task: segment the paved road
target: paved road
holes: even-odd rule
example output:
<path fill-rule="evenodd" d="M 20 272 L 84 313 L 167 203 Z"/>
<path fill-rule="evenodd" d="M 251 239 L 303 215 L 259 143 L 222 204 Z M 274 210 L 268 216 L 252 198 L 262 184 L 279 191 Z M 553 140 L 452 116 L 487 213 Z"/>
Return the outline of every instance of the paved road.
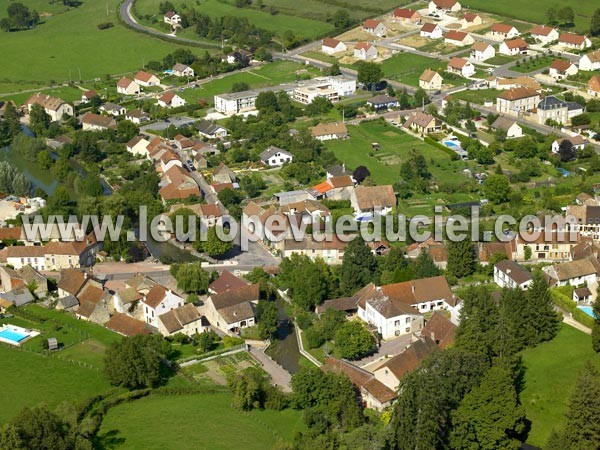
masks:
<path fill-rule="evenodd" d="M 176 116 L 169 119 L 159 121 L 140 127 L 140 129 L 143 133 L 149 130 L 161 131 L 167 129 L 171 125 L 176 127 L 180 127 L 192 124 L 197 120 L 192 118 L 183 116 L 181 117 Z"/>
<path fill-rule="evenodd" d="M 376 353 L 360 360 L 354 362 L 354 364 L 367 370 L 371 370 L 381 363 L 381 360 L 387 357 L 391 357 L 402 353 L 412 341 L 412 335 L 405 335 L 394 339 L 383 342 Z"/>
<path fill-rule="evenodd" d="M 270 376 L 272 380 L 272 384 L 281 388 L 285 392 L 291 392 L 291 374 L 265 354 L 263 350 L 252 346 L 249 353 L 260 363 L 262 367 Z"/>

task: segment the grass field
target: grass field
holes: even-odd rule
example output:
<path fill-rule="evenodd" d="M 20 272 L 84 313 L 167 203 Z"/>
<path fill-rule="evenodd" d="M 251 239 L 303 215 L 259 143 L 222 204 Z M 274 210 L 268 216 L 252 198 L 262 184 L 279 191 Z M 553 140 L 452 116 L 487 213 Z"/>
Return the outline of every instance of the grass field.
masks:
<path fill-rule="evenodd" d="M 386 60 L 382 63 L 382 67 L 385 77 L 399 82 L 418 87 L 419 83 L 419 78 L 426 69 L 437 70 L 446 68 L 447 64 L 439 60 L 418 55 L 406 53 L 399 53 Z"/>
<path fill-rule="evenodd" d="M 180 46 L 129 30 L 120 23 L 117 14 L 119 0 L 96 1 L 84 0 L 80 7 L 69 9 L 63 6 L 61 1 L 50 3 L 46 0 L 27 0 L 26 5 L 42 14 L 47 12 L 51 15 L 44 18 L 44 22 L 31 30 L 7 33 L 0 32 L 0 53 L 2 61 L 0 72 L 0 93 L 8 93 L 50 85 L 52 81 L 59 84 L 69 80 L 69 71 L 72 80 L 79 80 L 79 70 L 82 79 L 88 80 L 108 74 L 117 74 L 138 70 L 146 60 L 159 59 Z M 103 22 L 112 22 L 114 27 L 104 30 L 98 30 L 97 25 Z M 0 0 L 0 18 L 6 14 L 7 0 Z"/>
<path fill-rule="evenodd" d="M 234 448 L 242 448 L 246 450 L 262 450 L 272 448 L 278 441 L 291 439 L 294 432 L 303 428 L 301 413 L 295 410 L 273 411 L 254 411 L 250 413 L 241 413 L 231 408 L 231 395 L 226 393 L 184 396 L 153 396 L 118 406 L 110 410 L 103 421 L 99 434 L 100 441 L 114 445 L 106 448 L 123 449 L 143 449 L 179 450 L 183 448 L 214 450 L 228 450 Z"/>
<path fill-rule="evenodd" d="M 528 2 L 526 6 L 519 0 L 507 0 L 500 2 L 491 2 L 488 0 L 470 0 L 468 4 L 469 8 L 480 11 L 493 13 L 506 17 L 512 17 L 538 24 L 547 24 L 546 11 L 552 7 L 559 9 L 565 6 L 565 2 L 558 0 L 532 0 Z M 582 32 L 589 32 L 590 20 L 592 15 L 598 4 L 596 0 L 580 0 L 568 4 L 573 8 L 575 15 L 575 29 Z"/>
<path fill-rule="evenodd" d="M 451 95 L 452 98 L 472 102 L 470 103 L 482 104 L 487 101 L 491 101 L 495 103 L 496 97 L 500 91 L 493 89 L 482 89 L 478 90 L 465 90 L 453 93 Z"/>
<path fill-rule="evenodd" d="M 522 73 L 527 73 L 548 67 L 550 66 L 555 59 L 563 59 L 561 58 L 556 58 L 549 56 L 543 56 L 539 57 L 529 57 L 525 62 L 521 62 L 518 66 L 516 65 L 511 66 L 510 69 L 511 70 Z"/>
<path fill-rule="evenodd" d="M 587 361 L 592 360 L 600 367 L 600 357 L 594 353 L 591 347 L 591 340 L 589 336 L 566 325 L 561 325 L 560 332 L 553 341 L 544 343 L 533 349 L 529 349 L 523 352 L 523 363 L 525 367 L 525 388 L 521 395 L 521 400 L 526 409 L 528 419 L 532 421 L 532 426 L 528 441 L 532 445 L 544 447 L 552 430 L 561 426 L 564 422 L 564 415 L 570 395 L 579 371 Z"/>
<path fill-rule="evenodd" d="M 365 122 L 358 126 L 354 125 L 348 126 L 351 139 L 326 141 L 327 147 L 351 169 L 363 164 L 371 171 L 371 176 L 377 184 L 392 184 L 399 181 L 399 171 L 401 163 L 406 159 L 411 149 L 416 149 L 424 155 L 434 178 L 440 182 L 450 182 L 456 179 L 456 173 L 460 172 L 459 166 L 465 165 L 462 161 L 451 162 L 448 154 L 388 124 L 377 121 L 372 122 Z M 370 145 L 376 141 L 380 146 L 380 150 L 373 152 Z M 370 152 L 374 156 L 369 156 Z"/>
<path fill-rule="evenodd" d="M 2 389 L 2 408 L 0 408 L 0 424 L 14 417 L 24 406 L 32 406 L 45 401 L 52 409 L 64 401 L 82 401 L 101 393 L 109 389 L 109 385 L 100 371 L 78 366 L 70 362 L 64 361 L 54 357 L 49 357 L 16 349 L 4 344 L 0 344 L 0 367 L 7 383 Z"/>
<path fill-rule="evenodd" d="M 274 86 L 283 83 L 292 82 L 298 79 L 302 76 L 314 76 L 320 73 L 317 69 L 300 65 L 300 64 L 289 61 L 276 61 L 248 71 L 235 73 L 203 84 L 199 87 L 194 89 L 187 89 L 180 95 L 189 102 L 195 102 L 202 99 L 212 102 L 214 95 L 230 92 L 234 84 L 242 82 L 246 83 L 252 88 L 257 88 L 267 86 Z"/>

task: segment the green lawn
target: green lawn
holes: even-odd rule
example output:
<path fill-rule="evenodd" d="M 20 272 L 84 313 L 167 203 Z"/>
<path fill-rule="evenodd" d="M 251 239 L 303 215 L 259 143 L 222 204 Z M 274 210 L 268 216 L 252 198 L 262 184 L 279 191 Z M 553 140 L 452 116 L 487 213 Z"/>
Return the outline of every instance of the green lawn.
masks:
<path fill-rule="evenodd" d="M 5 379 L 5 385 L 2 389 L 2 408 L 0 408 L 0 424 L 14 417 L 24 406 L 31 406 L 44 402 L 53 408 L 64 401 L 82 401 L 108 390 L 110 386 L 100 371 L 87 368 L 53 357 L 44 356 L 40 354 L 23 351 L 5 344 L 0 344 L 0 366 Z"/>
<path fill-rule="evenodd" d="M 511 61 L 515 61 L 518 57 L 513 57 L 500 54 L 497 53 L 495 57 L 486 60 L 485 62 L 492 65 L 498 65 L 498 66 L 510 63 Z"/>
<path fill-rule="evenodd" d="M 448 64 L 439 60 L 418 55 L 406 53 L 399 53 L 382 62 L 382 67 L 385 77 L 399 82 L 418 87 L 419 85 L 419 78 L 426 69 L 437 70 L 444 70 Z"/>
<path fill-rule="evenodd" d="M 268 86 L 274 86 L 283 83 L 292 82 L 298 79 L 302 76 L 313 76 L 320 73 L 317 69 L 310 67 L 306 67 L 290 61 L 276 61 L 248 71 L 235 73 L 203 84 L 199 87 L 194 89 L 187 89 L 180 95 L 189 102 L 195 102 L 201 99 L 206 100 L 212 103 L 214 95 L 231 92 L 232 87 L 236 83 L 246 83 L 252 88 L 256 88 Z"/>
<path fill-rule="evenodd" d="M 88 80 L 108 74 L 118 74 L 137 70 L 146 62 L 153 59 L 159 59 L 180 46 L 127 29 L 121 24 L 117 15 L 119 0 L 96 1 L 84 0 L 80 6 L 69 10 L 59 2 L 50 3 L 46 0 L 30 0 L 25 4 L 41 13 L 50 13 L 36 29 L 8 33 L 0 32 L 0 53 L 2 61 L 0 73 L 0 93 L 9 93 L 50 85 L 51 80 L 59 84 L 69 80 L 69 71 L 72 80 L 79 80 L 79 69 L 83 80 Z M 97 25 L 104 22 L 112 22 L 114 27 L 104 30 L 98 30 Z M 0 18 L 6 14 L 7 0 L 1 0 L 0 5 Z M 194 49 L 199 52 L 204 50 Z"/>
<path fill-rule="evenodd" d="M 524 62 L 519 63 L 519 65 L 514 65 L 510 67 L 510 71 L 511 70 L 522 73 L 527 73 L 548 67 L 550 66 L 555 59 L 563 59 L 561 58 L 556 58 L 548 56 L 542 56 L 540 57 L 530 57 Z"/>
<path fill-rule="evenodd" d="M 531 22 L 535 24 L 543 24 L 547 23 L 546 12 L 551 7 L 558 9 L 565 6 L 565 2 L 560 0 L 531 0 L 525 5 L 519 0 L 505 0 L 501 2 L 491 2 L 488 0 L 471 0 L 468 4 L 471 9 L 497 14 L 503 17 L 512 17 Z M 584 32 L 589 32 L 590 20 L 592 15 L 598 4 L 596 0 L 579 0 L 568 5 L 573 8 L 575 15 L 575 29 Z M 524 32 L 530 30 L 523 30 L 519 27 L 520 31 Z"/>
<path fill-rule="evenodd" d="M 239 412 L 231 407 L 231 395 L 227 393 L 178 396 L 152 396 L 112 408 L 105 417 L 99 433 L 100 442 L 106 444 L 110 442 L 114 445 L 106 448 L 123 449 L 142 449 L 179 450 L 183 448 L 214 450 L 227 450 L 235 448 L 242 448 L 246 450 L 259 450 L 270 449 L 279 441 L 292 439 L 294 432 L 303 429 L 302 414 L 296 410 Z"/>
<path fill-rule="evenodd" d="M 532 426 L 528 441 L 531 445 L 544 447 L 552 430 L 561 427 L 564 423 L 564 416 L 570 395 L 579 371 L 587 361 L 592 360 L 600 367 L 600 357 L 594 353 L 591 347 L 591 340 L 589 336 L 567 325 L 561 325 L 560 332 L 553 341 L 541 344 L 537 347 L 523 352 L 523 363 L 526 370 L 525 375 L 525 388 L 521 395 L 521 400 L 527 411 L 527 418 L 532 421 Z"/>
<path fill-rule="evenodd" d="M 465 90 L 457 92 L 451 94 L 451 98 L 458 99 L 478 104 L 482 104 L 487 101 L 491 101 L 495 102 L 496 98 L 500 91 L 493 89 L 483 89 L 479 90 Z"/>
<path fill-rule="evenodd" d="M 440 182 L 451 182 L 456 180 L 459 169 L 464 163 L 460 161 L 450 161 L 448 154 L 410 135 L 391 125 L 377 121 L 363 122 L 360 126 L 348 125 L 350 139 L 335 141 L 326 141 L 326 146 L 351 169 L 363 164 L 371 171 L 371 176 L 377 184 L 392 184 L 398 181 L 400 165 L 406 159 L 411 149 L 416 149 L 424 154 L 434 178 Z M 375 142 L 379 143 L 381 150 L 373 151 L 370 145 Z"/>

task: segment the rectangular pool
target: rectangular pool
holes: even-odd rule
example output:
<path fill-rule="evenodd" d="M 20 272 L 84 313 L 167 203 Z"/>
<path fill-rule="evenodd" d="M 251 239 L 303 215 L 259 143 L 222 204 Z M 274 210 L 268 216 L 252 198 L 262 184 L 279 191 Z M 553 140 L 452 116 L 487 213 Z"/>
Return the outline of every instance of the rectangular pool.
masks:
<path fill-rule="evenodd" d="M 596 317 L 591 306 L 578 306 L 578 309 L 582 310 L 584 313 L 595 319 Z"/>
<path fill-rule="evenodd" d="M 13 345 L 19 345 L 24 342 L 30 338 L 34 337 L 39 335 L 40 333 L 36 331 L 29 330 L 19 327 L 13 325 L 5 324 L 0 329 L 0 342 L 2 342 Z"/>

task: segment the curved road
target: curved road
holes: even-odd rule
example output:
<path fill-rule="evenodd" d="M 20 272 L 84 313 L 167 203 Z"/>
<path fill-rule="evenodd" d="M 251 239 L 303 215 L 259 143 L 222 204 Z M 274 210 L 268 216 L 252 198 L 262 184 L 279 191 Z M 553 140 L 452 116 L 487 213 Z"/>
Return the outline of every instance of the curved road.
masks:
<path fill-rule="evenodd" d="M 197 46 L 206 46 L 219 48 L 220 46 L 213 42 L 201 41 L 178 37 L 179 36 L 164 33 L 152 28 L 144 26 L 138 23 L 132 15 L 131 10 L 135 0 L 124 0 L 119 7 L 119 14 L 122 20 L 129 26 L 139 31 L 171 40 L 177 43 L 189 44 Z"/>

